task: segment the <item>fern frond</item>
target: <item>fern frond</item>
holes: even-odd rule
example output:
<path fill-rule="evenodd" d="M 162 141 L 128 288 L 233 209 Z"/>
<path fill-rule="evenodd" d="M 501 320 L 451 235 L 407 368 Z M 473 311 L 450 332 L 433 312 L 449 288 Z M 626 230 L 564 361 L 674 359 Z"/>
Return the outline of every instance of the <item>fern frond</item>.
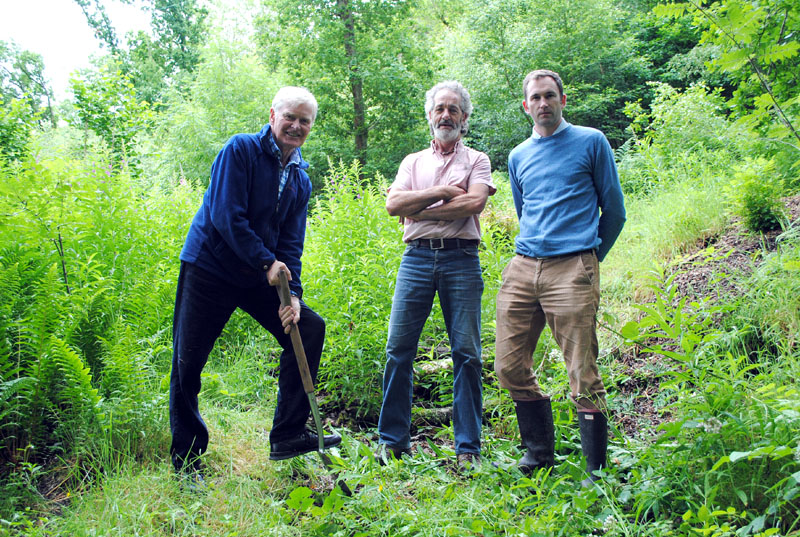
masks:
<path fill-rule="evenodd" d="M 53 435 L 67 452 L 83 447 L 88 434 L 96 433 L 98 428 L 103 426 L 105 419 L 101 407 L 101 398 L 96 388 L 92 385 L 90 369 L 85 365 L 79 354 L 60 338 L 51 336 L 47 352 L 47 363 L 52 375 L 49 396 L 51 407 L 55 412 L 52 416 L 56 424 Z"/>
<path fill-rule="evenodd" d="M 100 384 L 104 397 L 123 398 L 139 400 L 143 394 L 147 392 L 146 385 L 147 374 L 145 366 L 139 358 L 141 351 L 136 335 L 131 327 L 123 324 L 118 320 L 112 333 L 112 339 L 103 340 L 104 352 L 102 356 L 103 372 Z"/>

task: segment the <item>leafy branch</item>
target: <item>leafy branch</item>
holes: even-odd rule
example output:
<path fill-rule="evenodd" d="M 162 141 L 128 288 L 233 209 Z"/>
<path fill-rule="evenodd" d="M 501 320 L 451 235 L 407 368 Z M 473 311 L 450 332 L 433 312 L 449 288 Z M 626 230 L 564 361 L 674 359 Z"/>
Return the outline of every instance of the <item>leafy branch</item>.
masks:
<path fill-rule="evenodd" d="M 800 98 L 796 95 L 781 97 L 775 89 L 775 82 L 781 76 L 792 78 L 795 66 L 788 61 L 797 58 L 800 51 L 800 42 L 788 38 L 796 33 L 788 30 L 789 14 L 787 10 L 776 29 L 769 10 L 781 8 L 776 2 L 752 3 L 729 0 L 722 2 L 713 2 L 707 5 L 697 0 L 687 0 L 687 2 L 657 5 L 653 10 L 658 15 L 675 18 L 689 11 L 700 14 L 707 22 L 710 28 L 716 29 L 717 36 L 708 31 L 703 39 L 734 50 L 717 59 L 714 64 L 720 71 L 735 75 L 746 64 L 755 76 L 764 94 L 754 99 L 753 104 L 756 110 L 742 118 L 760 122 L 764 110 L 773 109 L 779 120 L 794 139 L 800 142 L 800 134 L 793 124 L 792 118 L 787 109 L 800 103 Z M 762 67 L 762 63 L 772 65 L 776 70 L 772 81 Z M 763 44 L 764 37 L 776 33 L 774 44 Z M 786 84 L 788 91 L 795 91 L 796 84 Z M 749 77 L 742 76 L 741 91 Z M 788 144 L 799 152 L 800 145 Z M 783 64 L 783 69 L 776 69 L 779 63 Z"/>

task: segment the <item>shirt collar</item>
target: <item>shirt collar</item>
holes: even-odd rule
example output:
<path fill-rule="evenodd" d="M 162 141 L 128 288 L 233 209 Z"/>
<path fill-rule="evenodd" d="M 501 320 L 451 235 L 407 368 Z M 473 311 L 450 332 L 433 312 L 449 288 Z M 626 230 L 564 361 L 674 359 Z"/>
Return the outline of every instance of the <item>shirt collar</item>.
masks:
<path fill-rule="evenodd" d="M 552 136 L 562 131 L 567 128 L 569 124 L 566 120 L 562 118 L 561 122 L 557 128 L 551 136 Z M 543 138 L 533 127 L 532 132 L 532 138 L 537 139 Z"/>
<path fill-rule="evenodd" d="M 268 139 L 271 150 L 273 155 L 277 158 L 279 162 L 283 163 L 281 150 L 275 141 L 273 134 L 270 129 L 270 131 L 268 134 Z M 286 165 L 287 166 L 292 164 L 299 165 L 300 163 L 300 153 L 297 148 L 293 150 L 291 155 Z"/>
<path fill-rule="evenodd" d="M 458 153 L 463 146 L 461 138 L 459 138 L 456 142 L 454 146 L 452 151 L 446 154 L 448 155 L 452 153 Z M 431 142 L 431 149 L 434 154 L 441 156 L 445 156 L 437 147 L 435 143 L 435 138 Z"/>

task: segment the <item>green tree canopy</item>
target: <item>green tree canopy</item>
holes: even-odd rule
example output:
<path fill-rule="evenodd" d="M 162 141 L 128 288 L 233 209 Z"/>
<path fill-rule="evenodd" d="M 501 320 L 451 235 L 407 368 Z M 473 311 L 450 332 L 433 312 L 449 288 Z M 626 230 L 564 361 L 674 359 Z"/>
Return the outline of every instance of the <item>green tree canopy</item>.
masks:
<path fill-rule="evenodd" d="M 142 99 L 154 104 L 161 100 L 168 87 L 176 86 L 179 90 L 186 85 L 190 74 L 194 73 L 200 60 L 201 49 L 208 36 L 208 29 L 205 21 L 208 13 L 206 9 L 200 6 L 197 0 L 152 0 L 143 8 L 151 14 L 151 35 L 142 31 L 128 36 L 130 44 L 129 50 L 124 54 L 124 67 Z"/>
<path fill-rule="evenodd" d="M 100 66 L 98 70 L 85 70 L 77 76 L 70 79 L 70 88 L 74 96 L 76 115 L 67 119 L 74 126 L 92 131 L 105 141 L 112 153 L 116 165 L 128 165 L 135 169 L 138 161 L 138 155 L 135 143 L 135 137 L 149 127 L 153 117 L 150 105 L 146 102 L 138 99 L 133 85 L 128 76 L 122 72 L 118 63 L 112 59 Z"/>
<path fill-rule="evenodd" d="M 164 159 L 163 163 L 171 176 L 185 178 L 200 184 L 207 184 L 211 165 L 217 153 L 229 137 L 238 132 L 257 132 L 269 119 L 269 111 L 272 98 L 284 81 L 286 75 L 267 69 L 247 44 L 230 42 L 219 39 L 209 43 L 202 52 L 201 60 L 194 79 L 185 91 L 171 91 L 164 102 L 168 105 L 163 113 L 157 134 L 158 146 Z"/>
<path fill-rule="evenodd" d="M 530 134 L 531 123 L 522 110 L 522 81 L 530 70 L 543 68 L 557 71 L 563 78 L 568 98 L 564 116 L 571 122 L 602 129 L 615 146 L 621 144 L 628 121 L 623 112 L 624 102 L 637 100 L 645 94 L 650 71 L 648 59 L 637 55 L 633 36 L 625 31 L 622 22 L 627 14 L 622 7 L 609 0 L 556 0 L 543 5 L 525 0 L 477 0 L 469 4 L 466 14 L 453 25 L 443 29 L 448 34 L 442 44 L 447 74 L 462 81 L 472 93 L 476 108 L 472 123 L 472 143 L 490 156 L 494 166 L 504 166 L 508 151 Z"/>
<path fill-rule="evenodd" d="M 127 35 L 128 47 L 120 46 L 116 31 L 105 10 L 102 0 L 74 0 L 83 10 L 88 24 L 102 45 L 107 48 L 120 64 L 121 71 L 126 74 L 134 85 L 139 99 L 156 104 L 169 86 L 185 84 L 185 76 L 195 70 L 200 58 L 200 50 L 208 35 L 206 20 L 208 12 L 197 0 L 146 0 L 141 8 L 151 14 L 150 32 L 141 31 Z M 128 4 L 133 0 L 122 0 Z"/>
<path fill-rule="evenodd" d="M 8 105 L 13 99 L 24 100 L 31 107 L 31 114 L 37 115 L 55 124 L 55 116 L 52 105 L 53 93 L 49 83 L 44 73 L 44 64 L 42 56 L 36 53 L 21 49 L 13 42 L 7 42 L 0 40 L 0 98 Z"/>
<path fill-rule="evenodd" d="M 308 87 L 319 101 L 320 111 L 310 144 L 315 150 L 308 153 L 317 170 L 327 168 L 327 157 L 349 161 L 358 159 L 366 176 L 376 171 L 393 176 L 403 155 L 420 148 L 426 143 L 427 129 L 423 111 L 424 91 L 432 84 L 436 63 L 425 44 L 429 37 L 410 15 L 413 1 L 397 0 L 380 0 L 372 2 L 345 0 L 327 1 L 267 0 L 257 27 L 257 38 L 267 63 L 284 66 L 292 83 Z"/>
<path fill-rule="evenodd" d="M 710 64 L 711 69 L 724 73 L 734 81 L 735 91 L 729 103 L 737 116 L 751 127 L 759 127 L 768 137 L 792 144 L 800 152 L 800 41 L 797 36 L 800 31 L 800 12 L 795 0 L 771 0 L 763 1 L 727 0 L 707 2 L 692 1 L 664 4 L 654 8 L 657 14 L 681 18 L 687 12 L 693 15 L 695 24 L 705 29 L 701 42 L 717 46 L 719 51 Z"/>

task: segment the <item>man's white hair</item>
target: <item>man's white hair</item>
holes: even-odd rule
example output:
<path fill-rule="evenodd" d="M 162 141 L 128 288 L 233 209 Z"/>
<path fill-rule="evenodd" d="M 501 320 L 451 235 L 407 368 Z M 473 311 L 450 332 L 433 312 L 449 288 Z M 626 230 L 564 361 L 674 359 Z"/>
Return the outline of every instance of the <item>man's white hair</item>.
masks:
<path fill-rule="evenodd" d="M 271 106 L 276 112 L 283 110 L 288 107 L 293 107 L 302 104 L 307 104 L 313 109 L 312 122 L 316 119 L 318 107 L 318 103 L 312 93 L 304 87 L 292 86 L 286 86 L 279 89 L 273 99 Z"/>
<path fill-rule="evenodd" d="M 462 123 L 461 134 L 466 134 L 468 127 L 468 118 L 471 116 L 473 109 L 469 92 L 464 87 L 462 84 L 454 80 L 449 80 L 438 83 L 426 92 L 425 109 L 426 118 L 430 118 L 430 114 L 434 107 L 436 94 L 440 91 L 446 89 L 454 92 L 459 95 L 460 101 L 460 107 L 462 112 L 466 117 Z"/>

